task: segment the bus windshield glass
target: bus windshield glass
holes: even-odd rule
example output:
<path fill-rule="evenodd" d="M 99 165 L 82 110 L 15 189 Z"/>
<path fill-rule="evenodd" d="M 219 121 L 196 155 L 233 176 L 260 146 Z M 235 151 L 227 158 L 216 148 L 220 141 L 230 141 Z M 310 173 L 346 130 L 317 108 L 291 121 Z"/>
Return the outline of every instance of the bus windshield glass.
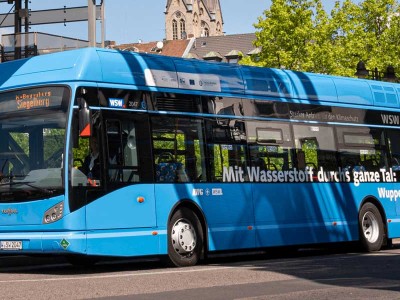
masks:
<path fill-rule="evenodd" d="M 0 203 L 9 202 L 22 202 L 52 197 L 64 193 L 62 174 L 65 139 L 66 116 L 69 96 L 69 89 L 57 86 L 26 89 L 3 93 L 0 94 Z"/>

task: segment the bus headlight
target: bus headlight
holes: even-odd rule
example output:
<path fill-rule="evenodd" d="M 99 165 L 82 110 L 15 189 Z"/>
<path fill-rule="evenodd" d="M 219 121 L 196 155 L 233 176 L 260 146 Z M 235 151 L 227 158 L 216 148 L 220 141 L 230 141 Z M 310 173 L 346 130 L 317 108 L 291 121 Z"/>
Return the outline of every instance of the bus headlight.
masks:
<path fill-rule="evenodd" d="M 44 214 L 42 223 L 45 224 L 47 224 L 55 222 L 61 219 L 63 215 L 63 211 L 64 203 L 63 201 L 58 203 L 46 211 Z"/>

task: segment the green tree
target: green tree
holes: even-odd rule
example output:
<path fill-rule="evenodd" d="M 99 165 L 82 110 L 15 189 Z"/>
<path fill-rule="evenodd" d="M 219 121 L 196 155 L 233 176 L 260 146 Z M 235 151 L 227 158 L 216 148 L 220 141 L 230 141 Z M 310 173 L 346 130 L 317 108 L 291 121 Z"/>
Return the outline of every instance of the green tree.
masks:
<path fill-rule="evenodd" d="M 367 68 L 372 69 L 376 67 L 380 70 L 384 70 L 387 65 L 392 65 L 399 70 L 400 63 L 398 59 L 400 52 L 400 12 L 398 0 L 364 0 L 354 4 L 351 0 L 346 0 L 342 3 L 336 2 L 335 6 L 330 15 L 325 12 L 322 6 L 321 0 L 273 0 L 270 8 L 266 10 L 255 25 L 257 38 L 254 45 L 262 49 L 258 58 L 250 57 L 245 58 L 242 63 L 246 64 L 338 75 L 354 76 L 357 63 L 362 59 L 366 64 Z"/>

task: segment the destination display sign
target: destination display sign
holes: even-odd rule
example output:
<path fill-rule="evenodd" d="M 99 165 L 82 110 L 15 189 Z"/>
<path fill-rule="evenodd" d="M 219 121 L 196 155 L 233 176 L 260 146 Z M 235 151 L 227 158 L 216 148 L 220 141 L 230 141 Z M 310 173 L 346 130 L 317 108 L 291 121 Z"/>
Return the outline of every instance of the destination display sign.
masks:
<path fill-rule="evenodd" d="M 0 113 L 5 113 L 21 111 L 28 111 L 41 109 L 54 108 L 61 107 L 61 106 L 66 88 L 64 87 L 39 87 L 41 88 L 27 89 L 4 93 L 0 93 Z"/>

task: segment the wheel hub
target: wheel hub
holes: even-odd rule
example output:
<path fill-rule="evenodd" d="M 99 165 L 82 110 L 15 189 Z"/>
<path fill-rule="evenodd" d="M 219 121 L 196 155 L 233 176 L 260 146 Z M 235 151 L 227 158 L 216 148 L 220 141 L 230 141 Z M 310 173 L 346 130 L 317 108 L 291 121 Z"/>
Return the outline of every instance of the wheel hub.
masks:
<path fill-rule="evenodd" d="M 370 212 L 366 212 L 363 217 L 362 222 L 362 227 L 364 236 L 367 240 L 368 242 L 372 243 L 376 242 L 379 236 L 379 227 L 378 222 L 374 214 Z"/>
<path fill-rule="evenodd" d="M 176 222 L 173 227 L 171 236 L 172 242 L 173 248 L 174 246 L 175 251 L 181 255 L 185 255 L 189 254 L 193 251 L 196 246 L 197 239 L 195 230 L 190 222 L 186 220 L 182 219 Z"/>

